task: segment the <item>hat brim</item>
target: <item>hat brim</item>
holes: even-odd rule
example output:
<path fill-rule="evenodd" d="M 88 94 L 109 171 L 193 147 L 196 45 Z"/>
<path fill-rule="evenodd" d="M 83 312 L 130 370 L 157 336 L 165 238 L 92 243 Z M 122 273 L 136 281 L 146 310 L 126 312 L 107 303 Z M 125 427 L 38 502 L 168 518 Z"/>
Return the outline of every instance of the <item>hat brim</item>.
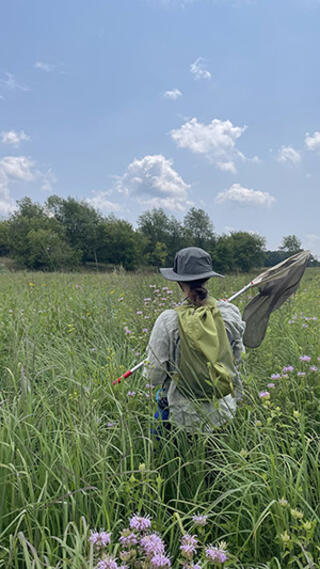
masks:
<path fill-rule="evenodd" d="M 172 268 L 160 268 L 161 273 L 167 280 L 179 282 L 189 282 L 197 280 L 208 279 L 212 277 L 217 277 L 224 278 L 224 276 L 220 274 L 213 271 L 195 275 L 195 274 L 189 275 L 191 274 L 184 274 L 186 275 L 176 273 Z"/>

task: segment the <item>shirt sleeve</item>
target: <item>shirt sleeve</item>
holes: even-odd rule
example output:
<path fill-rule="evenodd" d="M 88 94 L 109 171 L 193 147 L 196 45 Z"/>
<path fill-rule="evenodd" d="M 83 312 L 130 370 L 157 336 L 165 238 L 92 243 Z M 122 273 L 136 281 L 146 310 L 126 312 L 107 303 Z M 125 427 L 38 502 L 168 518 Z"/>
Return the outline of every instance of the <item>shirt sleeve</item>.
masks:
<path fill-rule="evenodd" d="M 168 377 L 168 372 L 170 356 L 170 339 L 165 320 L 165 311 L 157 319 L 152 330 L 147 348 L 147 360 L 144 368 L 143 375 L 152 385 L 156 386 L 163 385 Z"/>
<path fill-rule="evenodd" d="M 246 351 L 243 342 L 243 336 L 245 329 L 245 323 L 242 319 L 240 311 L 238 307 L 231 303 L 223 301 L 218 301 L 218 307 L 220 311 L 225 324 L 226 331 L 232 348 L 233 353 L 236 363 L 239 363 L 241 359 L 241 354 Z"/>

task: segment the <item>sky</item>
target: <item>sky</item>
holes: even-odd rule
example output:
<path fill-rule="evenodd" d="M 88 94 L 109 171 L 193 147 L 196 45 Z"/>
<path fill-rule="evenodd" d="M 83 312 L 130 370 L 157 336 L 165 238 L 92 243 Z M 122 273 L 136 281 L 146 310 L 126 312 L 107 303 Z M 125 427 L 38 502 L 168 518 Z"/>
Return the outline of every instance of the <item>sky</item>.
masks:
<path fill-rule="evenodd" d="M 42 203 L 52 194 L 86 201 L 105 215 L 113 214 L 136 225 L 140 213 L 157 206 L 181 220 L 190 207 L 202 208 L 209 214 L 217 234 L 240 230 L 258 233 L 266 238 L 267 249 L 277 249 L 285 235 L 295 234 L 312 253 L 320 258 L 320 77 L 319 68 L 320 36 L 319 32 L 320 0 L 92 0 L 9 0 L 0 6 L 0 217 L 6 219 L 14 210 L 17 201 L 25 196 Z"/>

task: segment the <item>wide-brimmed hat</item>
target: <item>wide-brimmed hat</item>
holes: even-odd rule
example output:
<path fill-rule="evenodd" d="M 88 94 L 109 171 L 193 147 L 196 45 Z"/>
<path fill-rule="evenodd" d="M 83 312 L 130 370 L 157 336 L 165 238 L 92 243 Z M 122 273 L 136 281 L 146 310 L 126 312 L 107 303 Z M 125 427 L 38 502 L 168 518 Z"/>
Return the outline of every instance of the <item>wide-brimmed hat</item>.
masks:
<path fill-rule="evenodd" d="M 185 282 L 203 279 L 207 279 L 211 277 L 223 277 L 223 275 L 216 273 L 212 268 L 212 260 L 210 254 L 198 247 L 189 247 L 180 250 L 176 253 L 173 268 L 161 268 L 160 271 L 165 278 L 172 281 L 176 281 Z"/>

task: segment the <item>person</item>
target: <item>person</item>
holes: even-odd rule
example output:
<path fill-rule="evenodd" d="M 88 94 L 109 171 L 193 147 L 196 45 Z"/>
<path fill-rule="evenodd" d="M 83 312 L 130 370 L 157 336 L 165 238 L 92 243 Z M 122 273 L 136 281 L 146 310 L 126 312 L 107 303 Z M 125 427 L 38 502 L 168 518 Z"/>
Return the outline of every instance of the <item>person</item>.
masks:
<path fill-rule="evenodd" d="M 185 297 L 183 301 L 177 308 L 163 311 L 156 320 L 149 339 L 147 350 L 147 362 L 144 368 L 144 376 L 153 386 L 158 387 L 157 398 L 159 407 L 156 415 L 161 416 L 168 428 L 173 424 L 179 427 L 183 427 L 189 432 L 200 430 L 211 430 L 234 417 L 237 403 L 243 396 L 242 384 L 237 365 L 240 361 L 244 347 L 242 339 L 245 327 L 238 308 L 227 301 L 218 301 L 209 295 L 205 283 L 212 277 L 223 277 L 213 270 L 211 255 L 199 247 L 189 247 L 178 251 L 175 256 L 173 268 L 160 269 L 163 276 L 168 280 L 177 282 Z"/>

